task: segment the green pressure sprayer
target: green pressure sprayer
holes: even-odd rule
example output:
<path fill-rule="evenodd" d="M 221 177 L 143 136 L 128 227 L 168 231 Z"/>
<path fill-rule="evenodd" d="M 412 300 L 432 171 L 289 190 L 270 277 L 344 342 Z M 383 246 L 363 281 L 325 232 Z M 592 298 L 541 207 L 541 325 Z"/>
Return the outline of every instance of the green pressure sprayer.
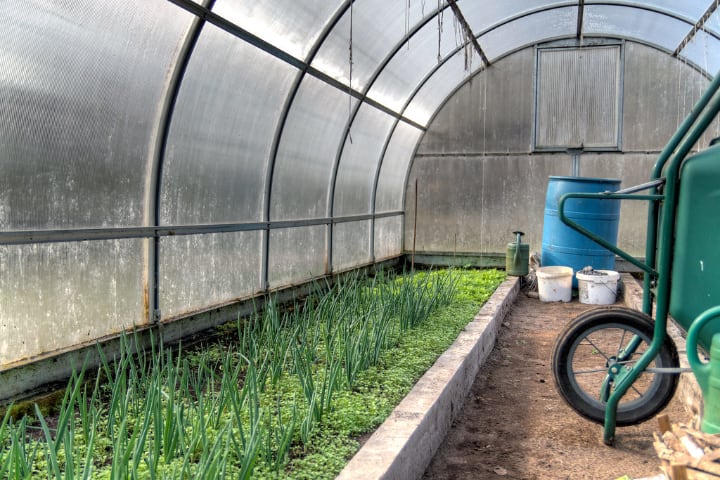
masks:
<path fill-rule="evenodd" d="M 508 243 L 506 255 L 506 271 L 508 275 L 517 276 L 523 276 L 529 274 L 529 244 L 521 243 L 521 238 L 525 233 L 521 231 L 514 231 L 513 234 L 516 235 L 516 242 Z"/>
<path fill-rule="evenodd" d="M 709 309 L 702 313 L 691 325 L 686 339 L 687 357 L 694 374 L 702 390 L 704 404 L 701 431 L 712 434 L 720 433 L 720 333 L 716 333 L 712 338 L 712 343 L 710 351 L 710 363 L 705 363 L 700 361 L 697 350 L 698 334 L 707 323 L 720 315 L 720 305 Z"/>

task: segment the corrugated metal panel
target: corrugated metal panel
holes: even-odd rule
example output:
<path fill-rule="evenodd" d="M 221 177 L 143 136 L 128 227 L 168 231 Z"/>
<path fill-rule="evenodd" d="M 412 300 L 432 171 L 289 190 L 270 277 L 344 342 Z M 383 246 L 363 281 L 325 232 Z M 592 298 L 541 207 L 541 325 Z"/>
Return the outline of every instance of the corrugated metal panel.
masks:
<path fill-rule="evenodd" d="M 538 49 L 538 62 L 536 112 L 536 148 L 560 149 L 583 146 L 587 148 L 617 148 L 619 144 L 619 103 L 621 92 L 620 80 L 621 76 L 620 65 L 621 49 L 619 45 L 585 48 Z"/>

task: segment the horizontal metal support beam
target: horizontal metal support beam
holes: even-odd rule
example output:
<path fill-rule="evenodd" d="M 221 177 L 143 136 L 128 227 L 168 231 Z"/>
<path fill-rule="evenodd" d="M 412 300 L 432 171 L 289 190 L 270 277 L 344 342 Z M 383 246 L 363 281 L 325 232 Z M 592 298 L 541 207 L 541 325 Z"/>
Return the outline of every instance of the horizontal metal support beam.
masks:
<path fill-rule="evenodd" d="M 129 239 L 138 238 L 152 238 L 170 236 L 175 236 L 269 230 L 326 225 L 330 225 L 404 215 L 403 211 L 392 211 L 382 213 L 346 216 L 340 217 L 263 222 L 230 223 L 220 224 L 141 227 L 128 227 L 44 230 L 14 231 L 0 232 L 0 245 L 10 245 L 105 240 Z"/>

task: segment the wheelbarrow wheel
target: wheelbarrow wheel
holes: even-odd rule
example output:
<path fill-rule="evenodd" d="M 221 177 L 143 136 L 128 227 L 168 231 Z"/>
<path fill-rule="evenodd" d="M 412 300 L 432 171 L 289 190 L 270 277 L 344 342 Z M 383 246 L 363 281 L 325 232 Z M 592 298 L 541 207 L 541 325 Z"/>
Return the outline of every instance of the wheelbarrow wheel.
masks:
<path fill-rule="evenodd" d="M 585 418 L 600 424 L 604 424 L 606 400 L 614 388 L 612 377 L 608 375 L 609 367 L 614 364 L 622 369 L 631 367 L 649 347 L 654 333 L 654 320 L 639 311 L 617 307 L 592 309 L 576 317 L 559 335 L 554 347 L 552 368 L 556 387 L 567 404 Z M 635 425 L 649 419 L 666 406 L 673 396 L 677 386 L 678 376 L 674 374 L 664 374 L 647 371 L 653 368 L 676 368 L 679 364 L 677 349 L 667 334 L 658 355 L 648 367 L 634 382 L 619 402 L 616 419 L 617 426 Z M 632 350 L 631 341 L 638 345 Z"/>

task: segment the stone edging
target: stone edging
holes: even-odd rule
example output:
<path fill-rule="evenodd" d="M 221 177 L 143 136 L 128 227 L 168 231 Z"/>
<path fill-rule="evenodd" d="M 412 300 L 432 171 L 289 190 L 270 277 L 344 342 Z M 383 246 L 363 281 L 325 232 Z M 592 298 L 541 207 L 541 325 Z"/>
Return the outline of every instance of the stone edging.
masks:
<path fill-rule="evenodd" d="M 520 287 L 519 277 L 508 277 L 496 290 L 472 321 L 468 324 L 448 350 L 444 352 L 351 460 L 337 478 L 344 480 L 371 479 L 391 479 L 406 480 L 420 478 L 449 430 L 453 420 L 459 412 L 480 368 L 494 347 L 499 326 L 516 300 Z"/>

